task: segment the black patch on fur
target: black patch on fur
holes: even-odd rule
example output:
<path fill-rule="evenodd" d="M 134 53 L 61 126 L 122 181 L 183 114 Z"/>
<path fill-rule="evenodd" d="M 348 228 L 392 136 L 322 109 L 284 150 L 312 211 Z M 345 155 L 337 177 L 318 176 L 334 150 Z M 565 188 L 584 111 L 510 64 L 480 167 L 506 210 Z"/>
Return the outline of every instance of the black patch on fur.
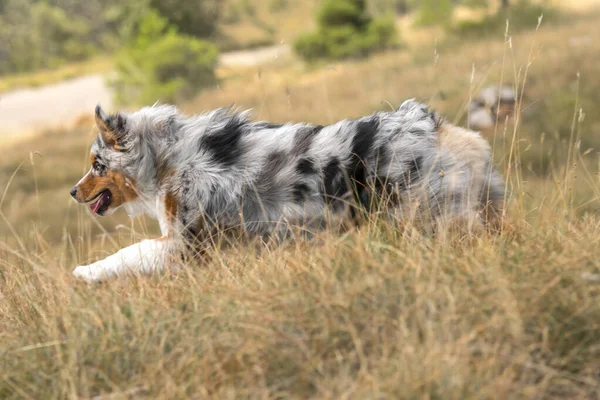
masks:
<path fill-rule="evenodd" d="M 316 126 L 307 126 L 300 129 L 296 132 L 294 139 L 292 150 L 294 154 L 301 155 L 306 153 L 309 149 L 312 143 L 313 138 L 323 129 L 323 126 L 318 125 Z"/>
<path fill-rule="evenodd" d="M 100 176 L 106 176 L 107 174 L 107 168 L 102 159 L 99 155 L 96 155 L 94 163 L 93 162 L 92 167 L 96 173 Z"/>
<path fill-rule="evenodd" d="M 126 121 L 124 117 L 120 114 L 116 114 L 113 118 L 114 122 L 110 121 L 112 125 L 118 134 L 123 135 L 126 133 L 125 125 Z"/>
<path fill-rule="evenodd" d="M 375 118 L 371 118 L 363 121 L 358 121 L 356 125 L 356 131 L 352 143 L 352 154 L 361 159 L 366 159 L 370 152 L 379 127 L 379 121 Z"/>
<path fill-rule="evenodd" d="M 169 116 L 166 123 L 167 127 L 173 132 L 175 131 L 177 127 L 176 124 L 176 120 L 175 116 Z"/>
<path fill-rule="evenodd" d="M 170 147 L 174 146 L 178 140 L 176 133 L 179 127 L 178 121 L 177 120 L 174 116 L 170 116 L 167 120 L 165 125 L 166 141 L 167 146 Z"/>
<path fill-rule="evenodd" d="M 297 166 L 296 167 L 296 171 L 298 174 L 305 175 L 311 175 L 316 173 L 317 172 L 313 161 L 309 158 L 301 158 L 298 162 Z"/>
<path fill-rule="evenodd" d="M 407 169 L 401 177 L 399 183 L 398 181 L 399 189 L 403 190 L 408 188 L 419 181 L 421 179 L 422 157 L 420 156 L 411 160 L 407 166 Z"/>
<path fill-rule="evenodd" d="M 119 113 L 115 113 L 117 114 L 112 114 L 108 116 L 106 122 L 107 124 L 119 140 L 125 136 L 126 132 L 126 127 L 125 129 L 126 122 L 126 118 Z"/>
<path fill-rule="evenodd" d="M 387 166 L 391 160 L 392 154 L 388 144 L 382 144 L 377 150 L 375 154 L 375 170 L 378 171 L 382 167 Z"/>
<path fill-rule="evenodd" d="M 292 193 L 294 202 L 300 204 L 305 201 L 307 197 L 308 197 L 310 192 L 310 188 L 306 184 L 302 183 L 297 183 L 293 185 Z"/>
<path fill-rule="evenodd" d="M 184 214 L 184 219 L 185 217 L 185 216 L 189 210 L 188 206 L 186 205 L 188 204 L 183 203 L 181 206 L 181 212 L 183 216 Z"/>
<path fill-rule="evenodd" d="M 106 146 L 104 142 L 101 137 L 101 135 L 98 135 L 95 140 L 94 143 L 99 149 L 104 149 Z"/>
<path fill-rule="evenodd" d="M 253 215 L 254 211 L 252 204 L 259 208 L 263 205 L 268 208 L 273 204 L 278 204 L 285 195 L 288 189 L 288 185 L 282 185 L 277 179 L 277 174 L 286 164 L 286 153 L 281 151 L 277 151 L 267 155 L 265 162 L 255 181 L 250 185 L 245 187 L 244 190 L 243 215 Z"/>
<path fill-rule="evenodd" d="M 187 170 L 181 174 L 181 182 L 182 194 L 185 196 L 189 194 L 190 188 L 192 183 L 189 175 L 189 171 Z"/>
<path fill-rule="evenodd" d="M 323 170 L 323 176 L 324 196 L 326 201 L 330 202 L 340 198 L 340 196 L 347 192 L 347 187 L 344 172 L 338 159 L 334 157 L 331 161 L 329 161 Z"/>
<path fill-rule="evenodd" d="M 127 133 L 126 124 L 126 117 L 118 113 L 112 114 L 106 117 L 106 124 L 111 131 L 117 139 L 120 146 L 125 146 L 126 144 L 125 138 Z M 98 135 L 94 143 L 100 148 L 107 148 L 107 145 L 104 141 L 101 135 Z"/>
<path fill-rule="evenodd" d="M 212 156 L 215 161 L 228 167 L 234 165 L 238 160 L 243 152 L 240 141 L 244 131 L 243 127 L 246 125 L 246 121 L 237 116 L 231 116 L 225 126 L 221 129 L 211 132 L 202 139 L 200 147 L 212 153 Z"/>
<path fill-rule="evenodd" d="M 418 122 L 423 122 L 421 121 L 429 120 L 433 121 L 435 127 L 437 128 L 437 119 L 435 114 L 425 106 L 424 105 L 420 107 L 424 112 L 424 114 L 419 118 Z M 424 136 L 429 133 L 431 133 L 432 132 L 427 132 L 422 129 L 418 128 L 418 129 L 413 126 L 417 125 L 415 124 L 408 128 L 408 132 L 417 136 Z"/>
<path fill-rule="evenodd" d="M 278 129 L 284 126 L 283 124 L 274 123 L 266 122 L 257 122 L 255 125 L 255 126 L 258 130 L 263 129 Z"/>
<path fill-rule="evenodd" d="M 375 191 L 378 197 L 385 205 L 394 207 L 400 205 L 400 199 L 399 195 L 396 190 L 395 186 L 385 178 L 383 179 L 377 179 L 375 182 Z"/>
<path fill-rule="evenodd" d="M 352 188 L 359 204 L 363 206 L 368 206 L 369 200 L 369 189 L 367 179 L 367 161 L 370 155 L 375 137 L 379 128 L 379 121 L 374 118 L 357 122 L 355 134 L 352 143 L 350 162 L 348 169 L 348 175 L 351 179 L 353 186 Z"/>
<path fill-rule="evenodd" d="M 276 152 L 270 153 L 267 157 L 266 162 L 264 166 L 262 175 L 266 177 L 267 176 L 274 176 L 277 174 L 270 171 L 277 171 L 284 167 L 286 163 L 286 154 L 280 150 Z"/>
<path fill-rule="evenodd" d="M 200 244 L 199 240 L 200 236 L 200 232 L 196 224 L 190 223 L 188 224 L 184 223 L 184 228 L 182 234 L 183 234 L 184 242 L 187 252 L 195 253 L 198 249 L 197 248 Z"/>

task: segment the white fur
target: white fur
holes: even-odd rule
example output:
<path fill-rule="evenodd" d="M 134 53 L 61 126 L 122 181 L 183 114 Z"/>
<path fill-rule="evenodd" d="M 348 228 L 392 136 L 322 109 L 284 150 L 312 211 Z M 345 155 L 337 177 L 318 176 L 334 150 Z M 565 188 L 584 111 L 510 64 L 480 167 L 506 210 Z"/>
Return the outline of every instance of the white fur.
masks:
<path fill-rule="evenodd" d="M 165 260 L 168 256 L 172 242 L 167 239 L 165 240 L 145 240 L 125 248 L 106 258 L 89 265 L 79 266 L 73 271 L 73 275 L 77 278 L 89 283 L 102 281 L 119 276 L 137 274 L 150 275 L 163 270 L 165 266 Z"/>

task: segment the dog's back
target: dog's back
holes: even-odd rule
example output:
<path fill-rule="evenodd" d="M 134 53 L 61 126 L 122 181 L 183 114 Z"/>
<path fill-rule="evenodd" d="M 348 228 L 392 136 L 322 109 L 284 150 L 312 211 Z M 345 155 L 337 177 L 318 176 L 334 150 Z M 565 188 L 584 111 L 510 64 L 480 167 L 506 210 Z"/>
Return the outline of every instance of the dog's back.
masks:
<path fill-rule="evenodd" d="M 228 186 L 211 192 L 214 200 L 225 195 L 234 200 L 204 208 L 216 212 L 213 218 L 239 224 L 244 224 L 249 231 L 257 233 L 269 232 L 288 223 L 297 224 L 324 220 L 324 215 L 356 214 L 360 209 L 371 211 L 382 206 L 394 209 L 394 214 L 400 218 L 427 217 L 434 219 L 461 217 L 484 222 L 500 215 L 503 195 L 501 180 L 491 169 L 491 153 L 489 144 L 477 133 L 448 124 L 426 106 L 410 99 L 394 112 L 382 112 L 355 120 L 345 120 L 325 127 L 302 124 L 275 126 L 259 122 L 250 124 L 240 140 L 239 163 L 244 167 L 223 169 L 222 180 L 231 175 Z"/>
<path fill-rule="evenodd" d="M 379 114 L 380 121 L 379 146 L 372 156 L 371 166 L 375 173 L 372 180 L 368 181 L 366 187 L 379 191 L 378 195 L 397 200 L 390 205 L 396 208 L 395 215 L 400 214 L 400 218 L 465 218 L 486 223 L 495 223 L 502 213 L 504 193 L 502 179 L 493 169 L 491 159 L 491 151 L 489 143 L 478 133 L 449 124 L 426 106 L 413 100 L 408 100 L 396 112 Z"/>
<path fill-rule="evenodd" d="M 259 234 L 270 233 L 288 225 L 315 223 L 320 226 L 329 216 L 354 215 L 363 210 L 370 212 L 380 211 L 382 206 L 393 209 L 393 214 L 401 218 L 421 217 L 425 216 L 437 219 L 456 216 L 484 220 L 491 215 L 495 217 L 501 213 L 503 191 L 500 178 L 491 170 L 491 152 L 488 144 L 479 134 L 449 125 L 425 105 L 409 99 L 393 112 L 382 112 L 352 120 L 344 120 L 332 125 L 288 124 L 281 125 L 250 121 L 248 114 L 217 110 L 201 116 L 185 117 L 169 107 L 146 108 L 128 117 L 128 125 L 139 131 L 140 149 L 128 150 L 132 160 L 136 154 L 145 154 L 144 161 L 156 155 L 157 165 L 147 173 L 137 172 L 137 179 L 152 175 L 165 176 L 158 184 L 158 192 L 167 194 L 179 222 L 192 236 L 209 225 L 242 226 L 248 233 Z M 130 146 L 135 142 L 136 135 L 131 133 Z"/>

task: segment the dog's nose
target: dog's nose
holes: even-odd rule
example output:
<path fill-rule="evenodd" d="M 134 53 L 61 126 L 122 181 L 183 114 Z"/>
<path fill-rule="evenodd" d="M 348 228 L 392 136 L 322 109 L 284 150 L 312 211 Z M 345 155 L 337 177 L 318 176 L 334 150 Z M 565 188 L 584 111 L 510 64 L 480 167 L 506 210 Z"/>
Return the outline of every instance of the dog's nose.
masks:
<path fill-rule="evenodd" d="M 70 190 L 70 195 L 74 198 L 76 198 L 77 191 L 77 187 L 76 186 L 74 187 Z"/>

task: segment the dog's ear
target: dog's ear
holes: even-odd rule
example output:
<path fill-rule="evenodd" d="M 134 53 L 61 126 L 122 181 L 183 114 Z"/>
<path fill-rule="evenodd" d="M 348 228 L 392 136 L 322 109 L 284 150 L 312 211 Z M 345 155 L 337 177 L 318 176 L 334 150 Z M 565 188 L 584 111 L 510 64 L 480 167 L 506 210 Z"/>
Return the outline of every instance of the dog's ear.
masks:
<path fill-rule="evenodd" d="M 99 103 L 95 109 L 95 121 L 104 142 L 111 147 L 118 151 L 123 151 L 124 149 L 121 142 L 125 133 L 124 125 L 126 124 L 123 116 L 119 114 L 109 116 L 104 112 Z"/>

